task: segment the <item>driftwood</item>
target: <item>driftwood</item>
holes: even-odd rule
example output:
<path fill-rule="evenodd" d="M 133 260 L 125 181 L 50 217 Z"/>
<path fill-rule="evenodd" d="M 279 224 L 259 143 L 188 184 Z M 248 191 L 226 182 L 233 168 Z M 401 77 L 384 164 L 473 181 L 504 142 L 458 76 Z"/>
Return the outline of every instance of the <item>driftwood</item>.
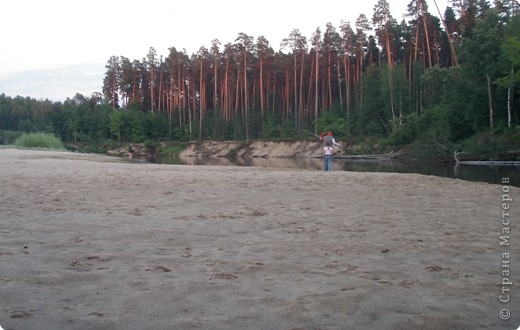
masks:
<path fill-rule="evenodd" d="M 393 153 L 393 152 L 386 154 L 375 154 L 353 155 L 347 155 L 343 153 L 344 152 L 340 150 L 338 154 L 334 155 L 334 159 L 357 160 L 363 160 L 382 161 L 386 161 L 395 160 L 402 153 Z M 316 156 L 312 158 L 322 158 L 322 156 Z"/>
<path fill-rule="evenodd" d="M 466 165 L 473 165 L 488 166 L 493 165 L 493 166 L 497 165 L 516 166 L 520 166 L 520 161 L 506 161 L 484 160 L 460 160 L 458 156 L 462 154 L 467 154 L 463 152 L 459 152 L 455 151 L 454 154 L 454 158 L 457 165 L 461 164 Z"/>
<path fill-rule="evenodd" d="M 340 154 L 342 155 L 335 155 L 334 158 L 337 159 L 346 159 L 367 160 L 379 160 L 383 161 L 395 159 L 397 157 L 395 156 L 383 154 L 381 155 L 376 154 L 362 155 L 346 155 Z"/>

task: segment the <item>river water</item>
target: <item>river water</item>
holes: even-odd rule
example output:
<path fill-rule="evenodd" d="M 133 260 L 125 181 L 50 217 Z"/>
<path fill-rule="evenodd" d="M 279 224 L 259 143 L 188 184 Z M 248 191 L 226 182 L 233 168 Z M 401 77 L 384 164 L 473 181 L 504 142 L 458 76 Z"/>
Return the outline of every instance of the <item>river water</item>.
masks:
<path fill-rule="evenodd" d="M 520 166 L 492 165 L 494 166 L 437 163 L 417 162 L 406 163 L 394 161 L 377 161 L 357 160 L 335 159 L 333 165 L 333 170 L 340 170 L 358 172 L 381 172 L 404 173 L 413 173 L 460 179 L 464 180 L 484 182 L 502 185 L 502 178 L 509 178 L 509 185 L 520 186 Z M 189 157 L 175 160 L 169 159 L 162 159 L 154 160 L 155 163 L 170 164 L 177 164 L 210 166 L 214 165 L 225 166 L 250 166 L 276 168 L 303 169 L 321 171 L 323 162 L 319 159 L 313 158 L 296 159 L 290 158 L 201 158 Z"/>

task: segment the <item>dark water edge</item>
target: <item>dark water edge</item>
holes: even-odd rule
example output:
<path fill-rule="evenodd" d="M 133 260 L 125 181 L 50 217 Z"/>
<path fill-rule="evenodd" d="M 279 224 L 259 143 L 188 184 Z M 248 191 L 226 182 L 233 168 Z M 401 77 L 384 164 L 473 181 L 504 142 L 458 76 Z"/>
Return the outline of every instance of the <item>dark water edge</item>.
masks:
<path fill-rule="evenodd" d="M 343 169 L 353 171 L 370 172 L 374 171 L 382 172 L 405 173 L 413 173 L 465 180 L 469 181 L 484 182 L 501 185 L 504 178 L 508 179 L 509 183 L 508 185 L 520 187 L 520 166 L 492 165 L 476 165 L 427 163 L 396 163 L 392 162 L 387 164 L 354 164 L 350 163 L 344 165 Z"/>
<path fill-rule="evenodd" d="M 378 161 L 368 160 L 355 160 L 335 159 L 333 165 L 333 170 L 339 170 L 357 172 L 379 172 L 402 173 L 413 173 L 425 175 L 432 175 L 436 176 L 502 185 L 503 178 L 509 178 L 509 185 L 520 187 L 520 166 L 500 165 L 474 165 L 419 162 Z M 302 169 L 321 171 L 323 162 L 319 159 L 313 158 L 292 159 L 294 158 L 231 158 L 217 157 L 207 158 L 187 157 L 189 158 L 169 159 L 154 159 L 148 160 L 154 163 L 165 164 L 215 166 L 249 166 L 275 168 Z"/>

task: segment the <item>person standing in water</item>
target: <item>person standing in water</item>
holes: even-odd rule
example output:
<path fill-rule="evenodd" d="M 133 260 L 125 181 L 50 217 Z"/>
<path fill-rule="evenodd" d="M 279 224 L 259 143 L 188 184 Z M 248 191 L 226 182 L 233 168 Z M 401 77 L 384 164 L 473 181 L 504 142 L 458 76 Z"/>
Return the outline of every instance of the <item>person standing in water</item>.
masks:
<path fill-rule="evenodd" d="M 129 159 L 133 159 L 134 149 L 133 150 L 133 146 L 131 143 L 128 150 L 129 155 Z"/>
<path fill-rule="evenodd" d="M 323 162 L 324 160 L 323 166 L 323 170 L 326 171 L 332 171 L 332 163 L 333 151 L 333 147 L 328 145 L 327 144 L 324 148 L 323 146 Z"/>
<path fill-rule="evenodd" d="M 339 147 L 341 145 L 340 144 L 336 142 L 333 136 L 332 131 L 328 131 L 327 135 L 322 134 L 320 135 L 320 139 L 323 143 L 323 147 L 322 152 L 324 161 L 323 164 L 323 170 L 326 171 L 332 171 L 332 167 L 333 147 L 335 146 Z"/>

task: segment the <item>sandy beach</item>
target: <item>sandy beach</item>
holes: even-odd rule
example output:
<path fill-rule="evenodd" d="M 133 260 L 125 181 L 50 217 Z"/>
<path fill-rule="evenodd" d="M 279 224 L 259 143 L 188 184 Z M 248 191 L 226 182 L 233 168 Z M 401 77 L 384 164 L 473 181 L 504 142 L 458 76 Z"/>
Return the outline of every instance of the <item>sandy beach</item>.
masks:
<path fill-rule="evenodd" d="M 520 325 L 520 188 L 498 182 L 491 184 L 412 174 L 333 172 L 328 173 L 310 169 L 301 170 L 223 166 L 157 165 L 104 156 L 61 152 L 0 149 L 0 326 L 4 329 L 371 329 L 517 329 Z M 502 200 L 505 194 L 513 199 L 506 212 Z M 505 228 L 511 233 L 506 246 L 504 235 Z"/>

